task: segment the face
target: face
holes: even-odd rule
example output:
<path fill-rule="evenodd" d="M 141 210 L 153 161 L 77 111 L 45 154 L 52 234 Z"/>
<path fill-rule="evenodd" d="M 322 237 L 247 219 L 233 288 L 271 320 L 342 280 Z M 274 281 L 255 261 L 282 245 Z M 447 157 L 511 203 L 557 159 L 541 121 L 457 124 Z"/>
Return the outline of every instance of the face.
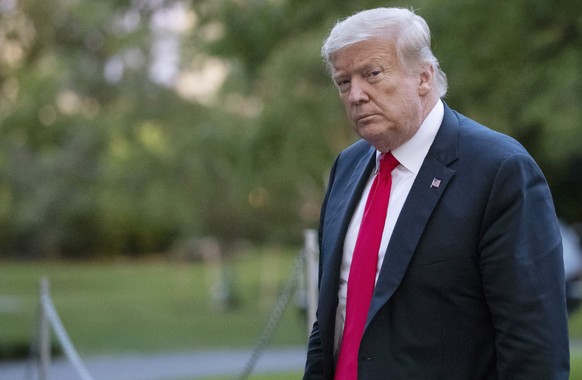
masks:
<path fill-rule="evenodd" d="M 411 70 L 405 70 L 397 58 L 395 45 L 391 40 L 374 39 L 350 45 L 332 55 L 332 77 L 339 91 L 341 100 L 356 133 L 382 152 L 393 150 L 411 138 L 418 130 L 422 122 L 436 101 L 428 108 L 432 84 L 432 69 L 429 65 L 423 73 L 415 73 Z"/>

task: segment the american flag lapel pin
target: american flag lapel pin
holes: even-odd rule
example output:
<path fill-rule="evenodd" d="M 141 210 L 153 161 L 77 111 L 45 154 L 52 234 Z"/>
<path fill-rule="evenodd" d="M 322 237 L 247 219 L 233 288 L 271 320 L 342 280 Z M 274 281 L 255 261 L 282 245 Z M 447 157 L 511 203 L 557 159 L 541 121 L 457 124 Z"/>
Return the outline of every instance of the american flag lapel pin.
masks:
<path fill-rule="evenodd" d="M 430 188 L 439 188 L 440 184 L 441 184 L 441 180 L 436 178 L 433 178 L 432 182 L 430 186 Z"/>

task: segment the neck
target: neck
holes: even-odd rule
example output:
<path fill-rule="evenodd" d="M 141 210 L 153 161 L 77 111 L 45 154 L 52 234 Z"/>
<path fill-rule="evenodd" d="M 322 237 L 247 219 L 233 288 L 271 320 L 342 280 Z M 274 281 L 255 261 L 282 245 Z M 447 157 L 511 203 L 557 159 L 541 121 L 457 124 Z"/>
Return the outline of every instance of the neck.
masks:
<path fill-rule="evenodd" d="M 438 94 L 433 90 L 428 94 L 424 102 L 423 107 L 422 117 L 421 124 L 422 124 L 428 115 L 432 110 L 436 104 L 438 102 L 439 98 Z"/>

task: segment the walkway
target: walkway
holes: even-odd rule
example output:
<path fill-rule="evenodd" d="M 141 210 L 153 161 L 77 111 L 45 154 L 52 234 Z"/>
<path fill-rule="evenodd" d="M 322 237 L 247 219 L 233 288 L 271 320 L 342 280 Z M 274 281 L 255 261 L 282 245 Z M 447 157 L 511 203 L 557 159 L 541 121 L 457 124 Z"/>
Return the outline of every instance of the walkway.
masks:
<path fill-rule="evenodd" d="M 234 378 L 242 372 L 251 354 L 251 350 L 228 350 L 230 351 L 188 352 L 183 352 L 172 354 L 155 354 L 107 356 L 100 356 L 83 358 L 85 365 L 95 380 L 166 380 L 203 378 L 211 376 L 225 376 Z M 265 351 L 258 361 L 253 373 L 270 373 L 302 371 L 305 361 L 305 347 L 282 349 L 269 349 Z M 36 380 L 36 370 L 27 362 L 14 362 L 4 363 L 0 362 L 0 380 Z M 78 380 L 79 377 L 65 359 L 53 360 L 49 380 Z"/>
<path fill-rule="evenodd" d="M 99 356 L 83 358 L 84 363 L 95 380 L 171 380 L 202 379 L 213 376 L 222 376 L 236 378 L 243 370 L 251 354 L 251 350 L 236 350 L 218 351 L 199 352 L 198 351 L 161 354 L 127 354 L 115 356 Z M 272 349 L 265 351 L 258 361 L 253 373 L 279 373 L 299 371 L 303 369 L 305 361 L 305 347 L 298 348 Z M 29 362 L 22 361 L 18 362 L 0 362 L 0 380 L 36 380 L 36 372 Z M 74 372 L 70 364 L 64 359 L 53 360 L 49 380 L 78 380 L 79 376 Z M 571 350 L 578 353 L 582 350 L 582 340 L 571 341 Z"/>

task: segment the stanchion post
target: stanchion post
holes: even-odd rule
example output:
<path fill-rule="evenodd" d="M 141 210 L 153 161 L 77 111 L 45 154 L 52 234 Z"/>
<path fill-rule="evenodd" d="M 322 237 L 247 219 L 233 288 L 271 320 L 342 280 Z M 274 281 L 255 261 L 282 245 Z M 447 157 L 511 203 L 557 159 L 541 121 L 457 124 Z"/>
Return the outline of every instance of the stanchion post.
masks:
<path fill-rule="evenodd" d="M 38 361 L 39 371 L 39 380 L 48 380 L 48 375 L 50 367 L 51 357 L 51 330 L 50 321 L 48 317 L 47 312 L 44 306 L 44 299 L 49 298 L 49 282 L 46 277 L 42 277 L 40 281 L 40 295 L 39 300 L 40 306 L 39 329 L 39 339 L 38 343 L 39 345 L 38 349 L 39 355 Z"/>
<path fill-rule="evenodd" d="M 315 321 L 318 298 L 318 275 L 319 259 L 318 238 L 317 231 L 312 229 L 308 229 L 304 231 L 304 248 L 306 264 L 307 294 L 307 332 L 309 335 Z"/>

